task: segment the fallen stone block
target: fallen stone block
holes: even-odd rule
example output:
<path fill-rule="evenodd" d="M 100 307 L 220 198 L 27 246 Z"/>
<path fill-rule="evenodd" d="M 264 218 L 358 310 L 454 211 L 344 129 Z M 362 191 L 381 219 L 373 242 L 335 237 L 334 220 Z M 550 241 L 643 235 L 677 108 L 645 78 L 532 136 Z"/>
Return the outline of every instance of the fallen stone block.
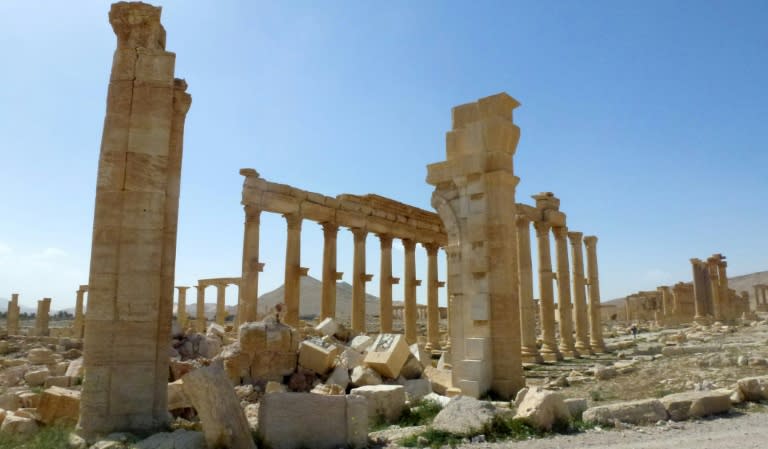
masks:
<path fill-rule="evenodd" d="M 334 384 L 318 384 L 309 392 L 313 394 L 326 395 L 344 395 L 346 390 L 338 385 Z"/>
<path fill-rule="evenodd" d="M 191 402 L 184 392 L 183 386 L 184 380 L 180 379 L 168 384 L 167 391 L 167 400 L 168 404 L 167 409 L 172 410 L 187 408 L 192 407 Z"/>
<path fill-rule="evenodd" d="M 406 362 L 403 366 L 400 371 L 400 376 L 406 379 L 416 379 L 420 378 L 422 374 L 424 369 L 423 365 L 419 362 L 417 358 L 411 355 L 409 355 Z"/>
<path fill-rule="evenodd" d="M 544 389 L 540 387 L 531 387 L 521 389 L 515 400 L 517 407 L 515 418 L 520 420 L 540 430 L 551 430 L 554 424 L 559 423 L 566 423 L 570 420 L 571 415 L 567 405 L 565 404 L 563 395 L 560 393 Z"/>
<path fill-rule="evenodd" d="M 300 345 L 299 349 L 298 364 L 302 367 L 311 370 L 320 375 L 324 375 L 332 369 L 336 358 L 340 351 L 336 345 L 317 339 L 303 341 Z"/>
<path fill-rule="evenodd" d="M 44 388 L 48 388 L 54 386 L 63 388 L 67 388 L 74 384 L 73 379 L 68 376 L 51 376 L 46 379 L 44 383 Z"/>
<path fill-rule="evenodd" d="M 47 378 L 50 377 L 50 371 L 46 368 L 41 368 L 28 371 L 24 375 L 24 379 L 27 384 L 32 387 L 42 386 Z"/>
<path fill-rule="evenodd" d="M 238 332 L 240 346 L 243 352 L 253 355 L 262 352 L 296 352 L 301 339 L 297 331 L 290 327 L 281 323 L 263 321 L 261 322 L 249 322 L 241 325 Z"/>
<path fill-rule="evenodd" d="M 370 336 L 364 335 L 355 336 L 350 342 L 348 346 L 352 349 L 362 354 L 366 352 L 374 341 Z"/>
<path fill-rule="evenodd" d="M 204 435 L 200 432 L 179 429 L 173 432 L 163 432 L 155 434 L 133 445 L 134 449 L 206 449 L 206 445 Z"/>
<path fill-rule="evenodd" d="M 446 395 L 448 389 L 452 388 L 452 372 L 449 370 L 434 368 L 430 366 L 424 368 L 423 377 L 428 379 L 432 386 L 432 390 L 439 395 Z"/>
<path fill-rule="evenodd" d="M 488 402 L 479 400 L 466 396 L 457 396 L 450 401 L 435 417 L 432 424 L 433 429 L 440 431 L 461 435 L 466 435 L 473 432 L 480 431 L 493 420 L 497 412 L 494 406 Z"/>
<path fill-rule="evenodd" d="M 404 387 L 400 385 L 372 385 L 352 389 L 350 394 L 364 396 L 367 400 L 369 423 L 373 424 L 379 422 L 395 423 L 400 417 L 405 407 L 406 396 Z"/>
<path fill-rule="evenodd" d="M 65 376 L 76 379 L 82 379 L 83 375 L 83 361 L 82 356 L 71 361 L 70 362 L 65 373 Z"/>
<path fill-rule="evenodd" d="M 594 374 L 595 379 L 602 380 L 607 380 L 616 377 L 617 373 L 616 369 L 613 367 L 608 367 L 597 364 L 592 370 L 593 376 Z"/>
<path fill-rule="evenodd" d="M 19 398 L 21 404 L 20 408 L 35 408 L 38 406 L 40 399 L 40 393 L 28 391 L 17 394 Z"/>
<path fill-rule="evenodd" d="M 583 398 L 566 398 L 564 401 L 569 410 L 570 415 L 574 419 L 581 419 L 584 411 L 586 411 L 588 407 L 587 400 Z"/>
<path fill-rule="evenodd" d="M 368 352 L 365 357 L 364 363 L 378 372 L 382 375 L 392 379 L 396 379 L 410 354 L 408 347 L 405 341 L 405 337 L 400 334 L 379 334 L 373 344 L 368 348 Z"/>
<path fill-rule="evenodd" d="M 233 449 L 256 449 L 255 444 L 251 436 L 247 420 L 226 374 L 221 361 L 217 361 L 208 366 L 199 368 L 183 376 L 183 391 L 189 399 L 199 416 L 207 445 L 212 448 L 221 446 Z"/>
<path fill-rule="evenodd" d="M 726 412 L 731 409 L 731 405 L 730 394 L 722 392 L 712 391 L 694 391 L 668 395 L 660 399 L 667 411 L 671 419 L 675 421 L 681 421 L 686 420 L 692 417 L 702 417 Z"/>
<path fill-rule="evenodd" d="M 365 366 L 356 366 L 352 371 L 350 378 L 352 384 L 359 387 L 363 386 L 374 385 L 378 385 L 382 383 L 382 378 L 377 372 L 370 368 Z"/>
<path fill-rule="evenodd" d="M 281 393 L 285 393 L 287 391 L 287 387 L 279 382 L 270 381 L 266 383 L 265 390 L 265 394 Z"/>
<path fill-rule="evenodd" d="M 324 319 L 317 325 L 316 325 L 314 329 L 321 334 L 325 336 L 331 336 L 337 333 L 339 329 L 339 325 L 334 319 L 329 317 Z"/>
<path fill-rule="evenodd" d="M 609 425 L 614 423 L 614 421 L 618 421 L 630 424 L 647 424 L 654 423 L 660 420 L 666 420 L 668 416 L 665 408 L 659 400 L 655 399 L 640 400 L 624 402 L 588 408 L 583 414 L 583 421 L 592 422 L 603 425 Z"/>
<path fill-rule="evenodd" d="M 206 335 L 199 341 L 198 352 L 199 355 L 205 358 L 212 359 L 218 355 L 222 349 L 222 341 L 218 337 Z"/>
<path fill-rule="evenodd" d="M 411 379 L 409 380 L 404 380 L 402 384 L 405 390 L 407 400 L 412 403 L 419 400 L 432 393 L 432 387 L 431 382 L 427 379 Z"/>
<path fill-rule="evenodd" d="M 427 351 L 425 345 L 415 343 L 409 346 L 409 350 L 414 357 L 418 360 L 423 367 L 431 366 L 432 359 L 431 358 L 431 352 Z"/>
<path fill-rule="evenodd" d="M 0 426 L 0 432 L 7 434 L 10 434 L 18 436 L 31 436 L 38 432 L 38 426 L 35 419 L 17 415 L 13 412 L 8 412 Z"/>
<path fill-rule="evenodd" d="M 34 348 L 29 351 L 27 355 L 27 359 L 30 365 L 45 365 L 52 364 L 56 362 L 53 351 L 49 349 L 45 348 Z"/>
<path fill-rule="evenodd" d="M 343 349 L 343 351 L 338 358 L 337 365 L 342 365 L 349 369 L 355 368 L 355 367 L 363 364 L 364 356 L 363 354 L 351 348 Z"/>
<path fill-rule="evenodd" d="M 43 391 L 37 407 L 37 411 L 41 422 L 50 425 L 57 423 L 70 424 L 76 424 L 79 417 L 80 393 L 81 392 L 64 388 L 53 386 Z"/>
<path fill-rule="evenodd" d="M 739 388 L 743 394 L 746 401 L 759 401 L 768 399 L 768 376 L 757 376 L 755 377 L 751 377 L 740 379 L 737 382 Z"/>
<path fill-rule="evenodd" d="M 276 449 L 298 449 L 302 448 L 325 449 L 334 449 L 341 447 L 362 448 L 367 445 L 368 414 L 367 399 L 356 395 L 322 395 L 306 393 L 276 393 L 264 397 L 260 402 L 258 416 L 258 432 L 266 446 Z"/>
<path fill-rule="evenodd" d="M 349 384 L 351 380 L 350 378 L 349 371 L 346 366 L 341 365 L 337 365 L 328 377 L 326 383 L 330 385 L 331 384 L 339 386 L 342 389 L 346 389 Z"/>
<path fill-rule="evenodd" d="M 8 392 L 0 394 L 0 409 L 8 411 L 12 411 L 17 409 L 21 407 L 21 403 L 20 399 L 16 393 Z"/>

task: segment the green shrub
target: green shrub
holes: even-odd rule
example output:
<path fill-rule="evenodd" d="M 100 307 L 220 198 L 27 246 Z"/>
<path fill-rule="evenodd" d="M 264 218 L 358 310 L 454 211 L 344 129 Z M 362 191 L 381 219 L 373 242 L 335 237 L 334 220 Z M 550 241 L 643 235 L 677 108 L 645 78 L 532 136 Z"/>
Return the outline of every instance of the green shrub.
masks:
<path fill-rule="evenodd" d="M 17 435 L 5 434 L 0 434 L 0 449 L 60 449 L 68 447 L 69 434 L 73 431 L 73 427 L 53 426 L 42 428 L 39 432 L 32 436 L 25 438 Z"/>

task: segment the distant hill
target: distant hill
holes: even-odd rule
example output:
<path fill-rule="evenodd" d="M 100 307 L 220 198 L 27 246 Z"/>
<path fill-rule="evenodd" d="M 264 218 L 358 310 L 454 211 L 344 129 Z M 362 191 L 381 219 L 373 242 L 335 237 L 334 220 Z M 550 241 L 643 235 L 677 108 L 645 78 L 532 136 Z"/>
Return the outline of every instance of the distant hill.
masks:
<path fill-rule="evenodd" d="M 747 291 L 749 295 L 752 308 L 755 304 L 753 285 L 758 284 L 768 284 L 768 271 L 762 271 L 743 275 L 728 277 L 729 288 L 733 289 L 739 294 L 743 291 Z M 607 305 L 615 305 L 623 308 L 625 302 L 625 298 L 617 298 L 609 301 L 603 301 L 602 304 Z M 692 280 L 688 279 L 683 282 L 689 282 Z"/>
<path fill-rule="evenodd" d="M 30 314 L 38 312 L 37 311 L 36 307 L 29 307 L 22 304 L 20 306 L 20 312 L 22 313 L 26 313 Z M 0 312 L 7 312 L 8 302 L 11 301 L 7 298 L 0 298 Z"/>
<path fill-rule="evenodd" d="M 300 307 L 299 314 L 303 317 L 311 317 L 320 315 L 322 291 L 322 282 L 312 277 L 307 276 L 301 278 L 300 293 Z M 352 286 L 345 282 L 338 282 L 336 286 L 336 316 L 340 319 L 350 320 L 352 300 Z M 284 302 L 284 285 L 260 296 L 258 304 L 258 312 L 262 314 L 267 312 L 277 304 Z M 379 298 L 366 293 L 366 316 L 378 316 L 379 310 Z"/>

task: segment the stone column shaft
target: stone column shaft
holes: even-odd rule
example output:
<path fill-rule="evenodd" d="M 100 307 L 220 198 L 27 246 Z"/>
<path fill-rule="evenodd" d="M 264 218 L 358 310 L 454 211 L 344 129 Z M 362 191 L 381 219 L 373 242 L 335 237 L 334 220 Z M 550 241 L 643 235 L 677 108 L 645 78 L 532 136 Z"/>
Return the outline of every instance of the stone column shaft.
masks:
<path fill-rule="evenodd" d="M 196 306 L 196 313 L 195 330 L 201 333 L 205 332 L 206 328 L 205 303 L 205 285 L 199 284 L 201 285 L 196 286 L 197 291 Z"/>
<path fill-rule="evenodd" d="M 570 281 L 569 265 L 567 245 L 567 227 L 554 227 L 553 232 L 555 239 L 557 271 L 558 299 L 560 342 L 559 350 L 564 356 L 571 357 L 579 357 L 579 353 L 576 349 L 573 334 L 573 326 Z"/>
<path fill-rule="evenodd" d="M 574 309 L 573 313 L 575 325 L 576 338 L 575 347 L 582 354 L 592 354 L 589 338 L 589 326 L 588 309 L 586 300 L 584 268 L 582 244 L 582 233 L 578 232 L 569 232 L 568 236 L 571 246 L 572 272 L 572 284 Z"/>
<path fill-rule="evenodd" d="M 186 293 L 189 288 L 190 287 L 178 286 L 178 298 L 177 319 L 180 327 L 183 331 L 186 327 L 188 319 L 186 308 Z"/>
<path fill-rule="evenodd" d="M 35 335 L 40 336 L 48 336 L 50 332 L 49 328 L 51 298 L 45 298 L 38 301 L 37 313 L 36 314 Z"/>
<path fill-rule="evenodd" d="M 536 331 L 535 304 L 533 298 L 533 280 L 530 233 L 530 219 L 524 215 L 518 215 L 516 219 L 519 281 L 519 290 L 520 302 L 519 306 L 521 333 L 521 356 L 524 362 L 531 363 L 540 363 L 544 360 L 539 353 L 537 345 Z"/>
<path fill-rule="evenodd" d="M 336 292 L 337 270 L 337 242 L 338 226 L 334 223 L 322 223 L 324 237 L 322 279 L 321 319 L 336 317 Z"/>
<path fill-rule="evenodd" d="M 542 337 L 542 347 L 540 353 L 545 361 L 553 361 L 562 360 L 562 354 L 559 352 L 555 337 L 554 303 L 553 278 L 551 263 L 550 245 L 549 232 L 551 227 L 549 223 L 536 221 L 534 225 L 537 235 L 537 241 L 539 268 L 540 318 Z"/>
<path fill-rule="evenodd" d="M 605 352 L 606 350 L 603 340 L 600 307 L 600 298 L 598 268 L 596 249 L 597 237 L 593 236 L 588 236 L 584 238 L 586 250 L 589 299 L 590 335 L 590 344 L 594 352 Z"/>
<path fill-rule="evenodd" d="M 392 272 L 392 236 L 381 234 L 383 235 L 379 235 L 381 249 L 380 270 L 380 277 L 379 281 L 380 289 L 380 325 L 381 333 L 391 333 L 393 328 L 392 290 L 393 281 Z"/>
<path fill-rule="evenodd" d="M 12 299 L 8 302 L 7 317 L 7 329 L 8 335 L 19 335 L 19 325 L 20 311 L 18 303 L 18 293 L 12 293 Z"/>
<path fill-rule="evenodd" d="M 216 284 L 217 294 L 216 322 L 216 324 L 224 326 L 227 314 L 225 300 L 226 296 L 226 290 L 227 284 Z"/>
<path fill-rule="evenodd" d="M 366 332 L 365 288 L 366 276 L 366 249 L 365 244 L 367 233 L 366 229 L 354 228 L 352 230 L 354 241 L 353 276 L 353 292 L 351 318 L 351 327 L 353 332 L 360 333 Z"/>
<path fill-rule="evenodd" d="M 409 345 L 417 342 L 417 317 L 416 288 L 415 241 L 408 239 L 402 241 L 405 252 L 405 259 L 404 276 L 405 280 L 404 303 L 404 332 L 406 341 Z"/>
<path fill-rule="evenodd" d="M 84 295 L 87 290 L 87 285 L 81 285 L 76 293 L 76 299 L 75 314 L 73 326 L 73 334 L 74 338 L 82 339 L 84 335 Z"/>
<path fill-rule="evenodd" d="M 427 306 L 426 310 L 427 326 L 427 349 L 439 349 L 440 345 L 439 338 L 439 319 L 438 296 L 439 281 L 438 277 L 437 254 L 439 246 L 435 244 L 422 244 L 427 252 L 428 259 L 427 290 Z"/>
<path fill-rule="evenodd" d="M 285 266 L 284 289 L 286 311 L 284 320 L 285 324 L 294 327 L 298 327 L 299 323 L 300 293 L 300 284 L 301 276 L 300 263 L 301 231 L 302 217 L 294 214 L 284 216 L 287 223 L 287 237 Z"/>
<path fill-rule="evenodd" d="M 261 210 L 248 206 L 244 206 L 245 216 L 242 263 L 242 274 L 238 297 L 238 323 L 241 324 L 248 322 L 253 322 L 258 320 L 258 293 L 259 273 L 263 270 L 263 265 L 260 261 L 259 247 L 260 245 L 260 220 Z"/>

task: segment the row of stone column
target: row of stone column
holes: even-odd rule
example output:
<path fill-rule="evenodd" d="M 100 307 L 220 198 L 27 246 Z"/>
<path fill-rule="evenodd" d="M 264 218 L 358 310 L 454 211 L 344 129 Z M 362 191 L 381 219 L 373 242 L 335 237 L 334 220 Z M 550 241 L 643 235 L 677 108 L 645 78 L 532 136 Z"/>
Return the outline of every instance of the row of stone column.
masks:
<path fill-rule="evenodd" d="M 244 321 L 257 320 L 258 273 L 263 271 L 264 264 L 259 261 L 260 210 L 247 205 L 245 209 L 246 219 L 244 236 L 243 269 L 240 301 L 244 314 Z M 302 216 L 298 214 L 285 214 L 287 229 L 284 290 L 286 311 L 284 320 L 287 325 L 298 326 L 299 320 L 300 277 L 308 275 L 308 268 L 300 266 Z M 366 240 L 369 233 L 366 229 L 353 227 L 349 229 L 353 235 L 354 249 L 352 283 L 353 290 L 351 320 L 351 329 L 356 332 L 366 331 L 365 294 L 365 284 L 373 279 L 373 275 L 366 272 Z M 341 279 L 342 273 L 337 271 L 337 238 L 339 225 L 331 222 L 321 223 L 324 237 L 322 279 L 321 319 L 336 316 L 336 282 Z M 416 279 L 415 249 L 417 242 L 410 239 L 401 239 L 405 252 L 404 269 L 405 337 L 409 343 L 416 342 L 417 322 L 416 288 L 422 283 Z M 392 235 L 380 234 L 381 259 L 380 264 L 380 332 L 392 332 L 392 285 L 399 283 L 399 279 L 392 276 Z M 428 259 L 427 290 L 427 339 L 430 347 L 439 347 L 439 331 L 438 288 L 445 285 L 437 277 L 437 253 L 440 246 L 430 243 L 421 243 L 427 252 Z"/>
<path fill-rule="evenodd" d="M 44 298 L 38 301 L 37 306 L 37 311 L 35 317 L 34 335 L 39 336 L 46 336 L 50 334 L 50 329 L 49 327 L 51 298 Z M 13 293 L 8 303 L 6 319 L 6 328 L 8 335 L 18 335 L 20 332 L 20 307 L 18 303 L 19 293 Z"/>
<path fill-rule="evenodd" d="M 565 226 L 552 227 L 548 222 L 538 221 L 533 222 L 537 237 L 540 321 L 542 345 L 540 351 L 537 344 L 530 234 L 531 221 L 527 215 L 518 215 L 516 219 L 517 231 L 521 336 L 521 354 L 524 362 L 557 361 L 565 356 L 571 357 L 605 351 L 602 333 L 596 247 L 597 237 L 591 236 L 583 238 L 582 232 L 568 232 Z M 554 295 L 553 280 L 557 280 L 558 292 L 559 325 L 560 341 L 557 345 L 555 332 Z M 556 257 L 556 274 L 552 270 L 552 266 L 549 231 L 554 234 Z M 587 257 L 587 277 L 584 276 L 582 244 L 586 245 Z M 569 271 L 568 248 L 567 240 L 571 243 L 572 277 Z M 585 285 L 589 292 L 589 302 L 586 298 Z M 573 292 L 573 305 L 570 300 Z"/>
<path fill-rule="evenodd" d="M 768 285 L 762 284 L 755 284 L 753 287 L 754 291 L 755 303 L 756 307 L 762 310 L 766 309 L 768 306 Z"/>

